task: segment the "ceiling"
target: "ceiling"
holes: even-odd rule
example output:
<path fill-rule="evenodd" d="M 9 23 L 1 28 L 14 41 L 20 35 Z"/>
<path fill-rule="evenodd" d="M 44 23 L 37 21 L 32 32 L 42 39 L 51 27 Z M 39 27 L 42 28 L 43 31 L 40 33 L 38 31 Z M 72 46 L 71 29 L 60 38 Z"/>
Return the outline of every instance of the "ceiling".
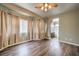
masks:
<path fill-rule="evenodd" d="M 58 3 L 58 7 L 55 8 L 47 11 L 47 12 L 42 11 L 35 8 L 35 6 L 40 4 L 42 3 L 14 3 L 17 5 L 31 11 L 39 15 L 39 16 L 46 17 L 47 17 L 60 14 L 66 12 L 76 9 L 78 9 L 79 8 L 79 4 L 77 3 Z"/>

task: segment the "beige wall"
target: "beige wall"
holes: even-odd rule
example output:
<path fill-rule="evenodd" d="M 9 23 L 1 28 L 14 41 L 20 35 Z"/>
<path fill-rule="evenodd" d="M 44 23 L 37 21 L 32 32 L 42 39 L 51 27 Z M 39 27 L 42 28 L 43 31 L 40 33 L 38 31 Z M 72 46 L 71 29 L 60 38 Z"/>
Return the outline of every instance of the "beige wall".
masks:
<path fill-rule="evenodd" d="M 60 40 L 72 43 L 79 44 L 79 10 L 73 10 L 75 11 L 66 12 L 68 13 L 64 13 L 60 15 L 59 16 L 60 20 L 59 23 L 60 27 L 59 25 L 59 40 Z"/>

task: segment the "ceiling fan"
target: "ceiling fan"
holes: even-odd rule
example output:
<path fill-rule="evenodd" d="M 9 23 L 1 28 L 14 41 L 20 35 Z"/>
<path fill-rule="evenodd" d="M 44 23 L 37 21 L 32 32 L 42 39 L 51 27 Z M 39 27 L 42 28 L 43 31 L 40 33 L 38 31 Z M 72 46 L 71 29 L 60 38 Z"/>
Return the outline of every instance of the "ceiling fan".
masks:
<path fill-rule="evenodd" d="M 38 4 L 35 8 L 36 8 L 45 12 L 46 12 L 50 9 L 51 9 L 55 8 L 59 5 L 55 3 L 42 3 L 41 5 L 41 2 L 39 6 Z"/>

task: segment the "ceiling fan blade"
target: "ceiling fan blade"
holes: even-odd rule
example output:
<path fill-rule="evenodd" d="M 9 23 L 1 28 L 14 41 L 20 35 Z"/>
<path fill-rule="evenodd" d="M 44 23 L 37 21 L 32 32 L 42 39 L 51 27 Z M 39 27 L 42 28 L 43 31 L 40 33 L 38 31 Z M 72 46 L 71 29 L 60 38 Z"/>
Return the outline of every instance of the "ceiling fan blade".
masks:
<path fill-rule="evenodd" d="M 41 6 L 37 6 L 34 8 L 41 8 Z"/>
<path fill-rule="evenodd" d="M 42 8 L 40 7 L 34 7 L 37 8 Z"/>

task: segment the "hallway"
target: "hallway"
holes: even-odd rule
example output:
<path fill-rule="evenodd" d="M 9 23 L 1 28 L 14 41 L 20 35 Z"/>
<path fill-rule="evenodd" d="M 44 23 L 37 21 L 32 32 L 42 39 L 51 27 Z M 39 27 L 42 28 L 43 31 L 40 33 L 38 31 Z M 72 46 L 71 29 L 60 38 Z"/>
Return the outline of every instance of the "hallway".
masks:
<path fill-rule="evenodd" d="M 54 38 L 55 39 L 45 40 L 31 41 L 17 45 L 16 46 L 10 47 L 6 49 L 3 50 L 5 51 L 1 51 L 0 54 L 2 56 L 61 56 L 59 55 L 65 56 L 63 55 L 70 56 L 68 55 L 72 56 L 75 55 L 73 56 L 78 55 L 79 55 L 79 47 L 67 44 L 60 42 L 56 39 Z"/>

